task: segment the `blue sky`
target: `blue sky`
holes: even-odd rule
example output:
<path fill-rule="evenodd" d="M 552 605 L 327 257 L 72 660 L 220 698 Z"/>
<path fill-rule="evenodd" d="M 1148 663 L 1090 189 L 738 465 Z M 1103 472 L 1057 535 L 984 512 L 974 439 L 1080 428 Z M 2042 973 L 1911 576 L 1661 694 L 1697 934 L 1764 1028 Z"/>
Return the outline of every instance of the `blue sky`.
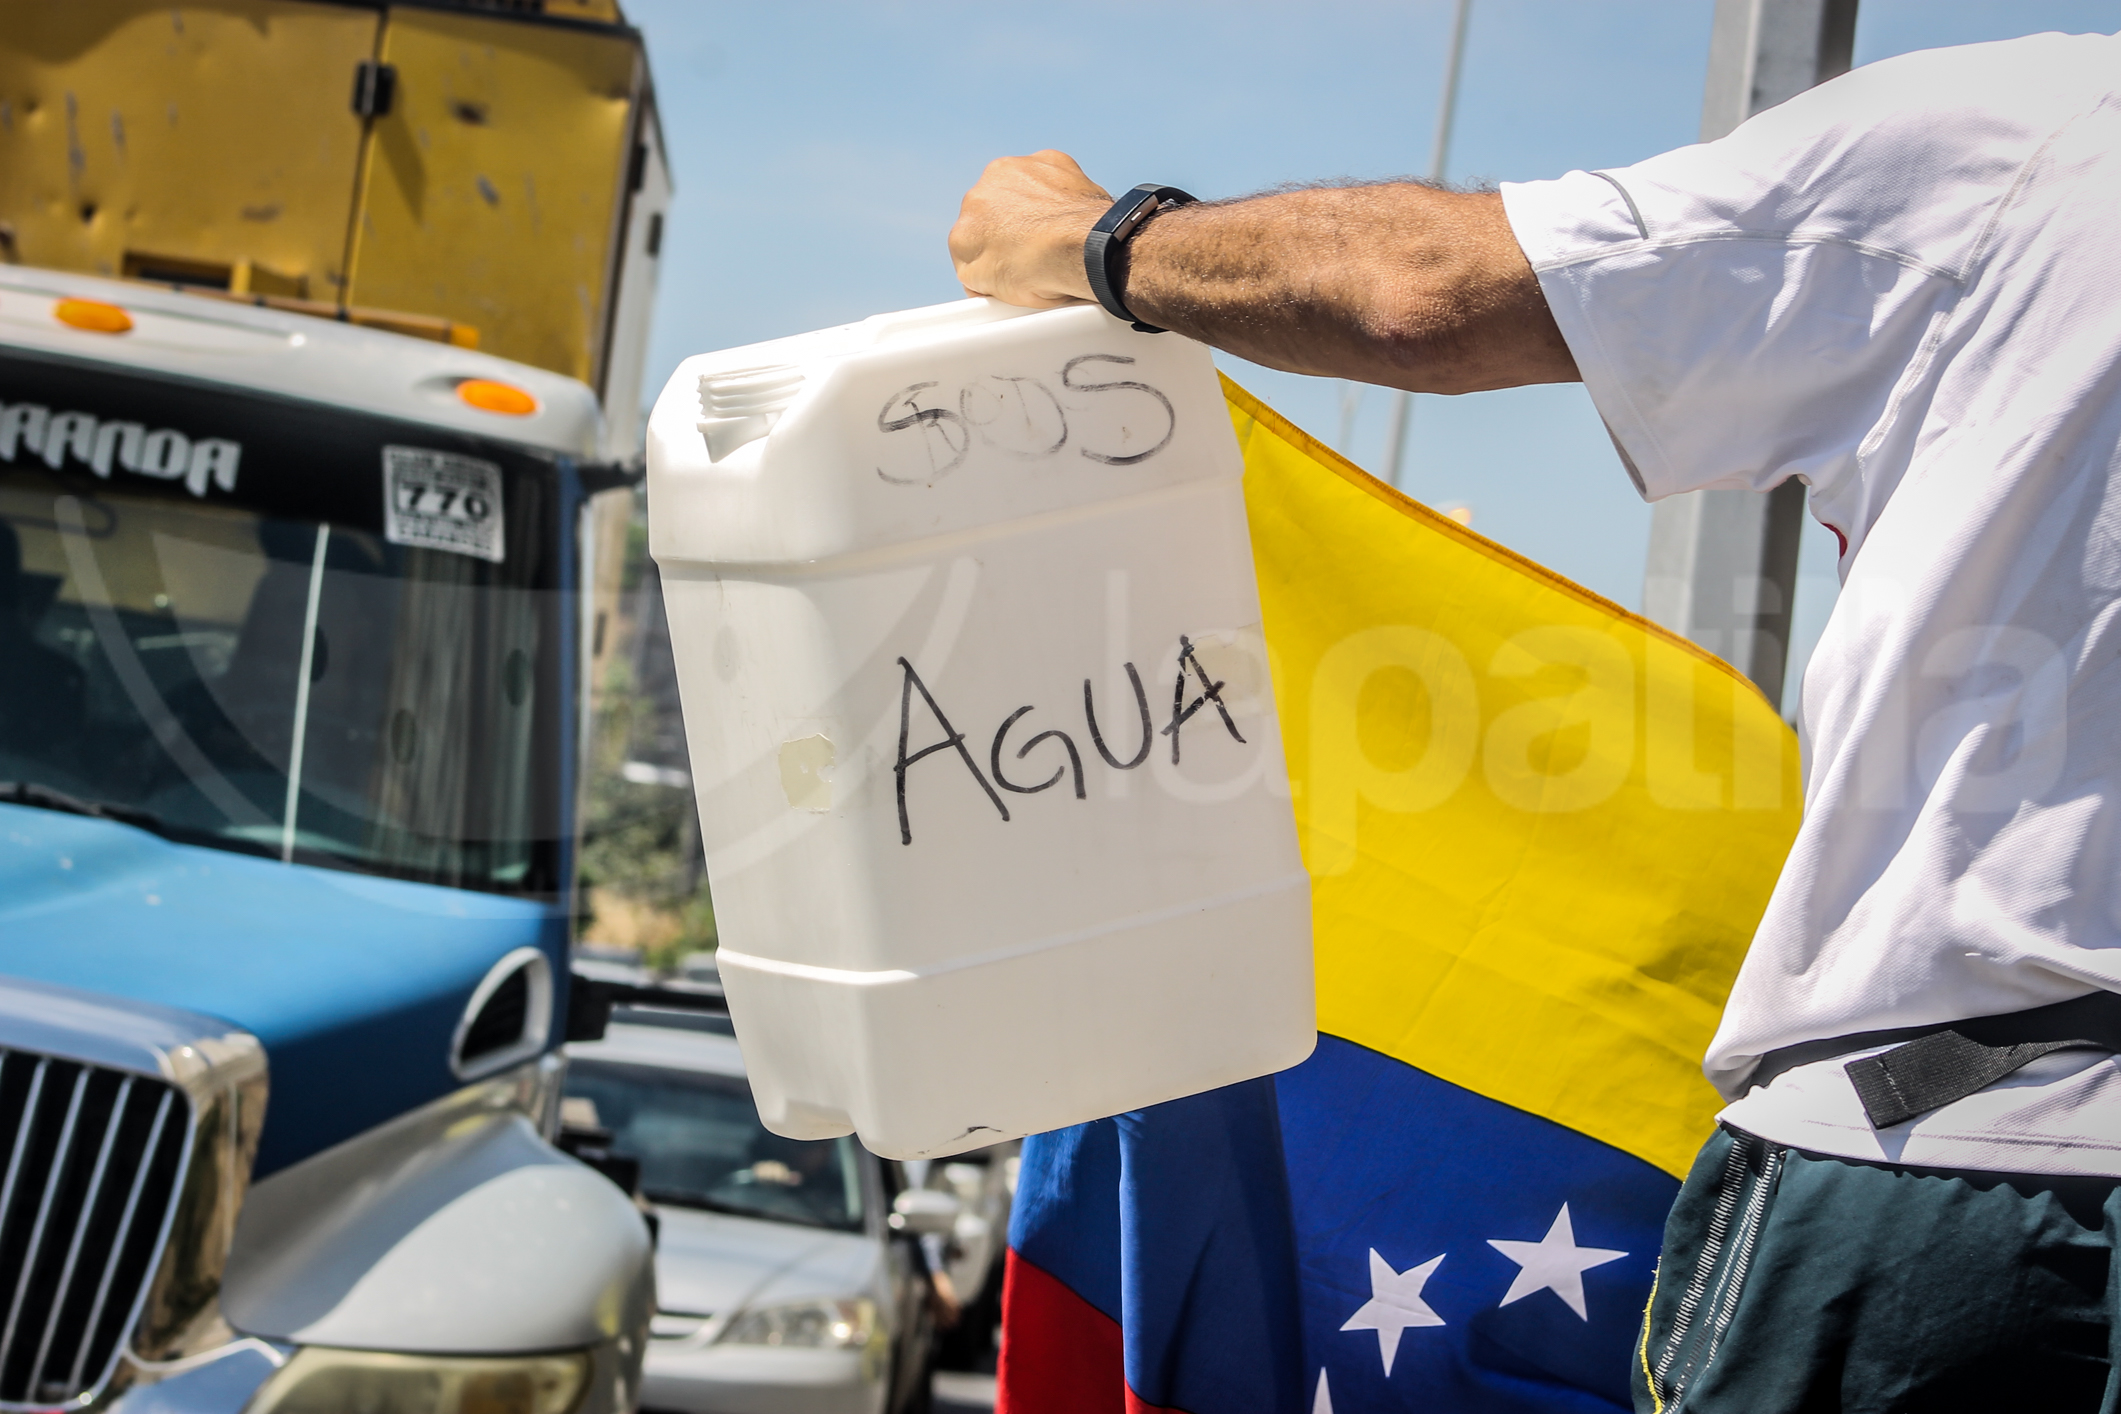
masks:
<path fill-rule="evenodd" d="M 683 356 L 958 297 L 943 241 L 961 195 L 991 157 L 1058 146 L 1114 192 L 1151 179 L 1222 197 L 1289 181 L 1420 173 L 1429 161 L 1451 1 L 1091 0 L 1052 4 L 625 0 L 627 13 L 646 33 L 678 190 L 666 238 L 650 365 L 651 393 Z M 1455 180 L 1528 180 L 1631 162 L 1693 140 L 1697 134 L 1713 0 L 1474 0 L 1449 175 Z M 1579 386 L 1418 398 L 1403 485 L 1425 502 L 1471 506 L 1475 528 L 1631 607 L 1638 607 L 1649 520 Z M 2121 0 L 1861 0 L 1856 60 L 2039 31 L 2121 29 Z M 1228 371 L 1319 437 L 1341 443 L 1346 386 L 1229 362 Z M 1832 537 L 1817 529 L 1806 547 L 1798 605 L 1800 656 L 1823 625 L 1833 595 Z M 1382 459 L 1390 394 L 1374 389 L 1354 405 L 1346 451 L 1373 470 Z"/>

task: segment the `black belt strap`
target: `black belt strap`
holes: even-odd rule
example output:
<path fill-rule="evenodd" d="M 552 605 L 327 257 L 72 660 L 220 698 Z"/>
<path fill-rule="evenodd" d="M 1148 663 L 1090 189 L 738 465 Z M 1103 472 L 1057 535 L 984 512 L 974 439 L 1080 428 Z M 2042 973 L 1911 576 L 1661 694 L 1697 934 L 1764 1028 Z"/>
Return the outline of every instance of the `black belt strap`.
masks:
<path fill-rule="evenodd" d="M 1976 1093 L 2041 1056 L 2067 1048 L 2090 1048 L 2121 1052 L 2121 994 L 2100 992 L 2024 1011 L 1937 1024 L 1860 1033 L 1783 1048 L 1765 1056 L 1749 1082 L 1760 1086 L 1795 1067 L 1877 1045 L 1900 1042 L 1892 1049 L 1844 1066 L 1873 1127 L 1881 1130 Z"/>

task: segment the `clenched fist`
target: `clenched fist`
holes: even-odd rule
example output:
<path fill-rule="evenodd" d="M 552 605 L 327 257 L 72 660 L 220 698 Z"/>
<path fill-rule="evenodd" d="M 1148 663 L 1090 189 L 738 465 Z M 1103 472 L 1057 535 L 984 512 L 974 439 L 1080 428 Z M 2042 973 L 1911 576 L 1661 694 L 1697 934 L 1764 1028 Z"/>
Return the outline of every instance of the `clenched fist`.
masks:
<path fill-rule="evenodd" d="M 1110 206 L 1113 198 L 1064 153 L 1047 149 L 1029 156 L 1003 158 L 990 163 L 963 201 L 948 241 L 957 276 L 969 295 L 987 295 L 1017 306 L 1050 308 L 1091 300 L 1081 252 L 1091 228 Z"/>

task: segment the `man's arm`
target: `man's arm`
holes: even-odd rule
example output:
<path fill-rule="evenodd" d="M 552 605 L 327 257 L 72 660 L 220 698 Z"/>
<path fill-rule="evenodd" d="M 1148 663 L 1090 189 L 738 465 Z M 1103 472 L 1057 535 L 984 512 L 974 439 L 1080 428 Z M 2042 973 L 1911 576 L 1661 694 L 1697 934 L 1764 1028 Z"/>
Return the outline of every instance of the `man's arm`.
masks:
<path fill-rule="evenodd" d="M 1298 190 L 1234 201 L 1167 209 L 1152 217 L 1128 243 L 1122 288 L 1127 305 L 1139 317 L 1270 367 L 1428 392 L 1453 393 L 1578 379 L 1577 369 L 1495 193 L 1459 194 L 1406 183 Z M 1082 259 L 1083 241 L 1112 198 L 1063 153 L 1050 151 L 993 162 L 965 198 L 949 244 L 966 291 L 1035 308 L 1090 300 Z"/>

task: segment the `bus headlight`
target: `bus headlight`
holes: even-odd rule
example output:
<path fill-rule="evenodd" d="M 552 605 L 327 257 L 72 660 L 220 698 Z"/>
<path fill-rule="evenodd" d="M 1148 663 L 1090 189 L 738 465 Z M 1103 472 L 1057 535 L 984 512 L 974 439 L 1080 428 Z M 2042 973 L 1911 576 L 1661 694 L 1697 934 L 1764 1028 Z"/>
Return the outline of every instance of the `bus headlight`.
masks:
<path fill-rule="evenodd" d="M 249 1407 L 248 1414 L 341 1414 L 357 1410 L 367 1414 L 570 1414 L 579 1402 L 590 1373 L 590 1357 L 581 1353 L 516 1357 L 431 1357 L 305 1346 L 266 1384 Z"/>
<path fill-rule="evenodd" d="M 866 1346 L 877 1329 L 876 1308 L 869 1299 L 859 1298 L 852 1300 L 823 1300 L 802 1302 L 751 1310 L 735 1318 L 720 1338 L 721 1343 L 732 1344 L 834 1349 Z"/>

